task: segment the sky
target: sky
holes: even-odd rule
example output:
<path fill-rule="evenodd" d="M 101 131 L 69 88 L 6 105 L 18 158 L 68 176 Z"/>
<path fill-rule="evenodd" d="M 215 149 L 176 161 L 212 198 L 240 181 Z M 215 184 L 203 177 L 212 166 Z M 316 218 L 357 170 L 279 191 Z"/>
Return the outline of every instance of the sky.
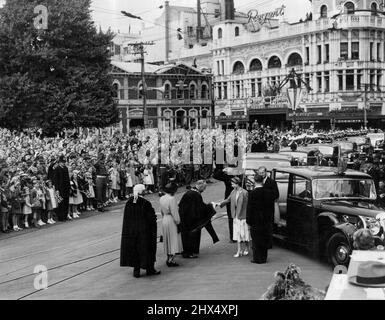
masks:
<path fill-rule="evenodd" d="M 163 10 L 158 7 L 164 4 L 163 0 L 92 0 L 93 17 L 96 25 L 101 26 L 104 31 L 109 27 L 116 32 L 128 33 L 130 31 L 133 33 L 138 32 L 143 22 L 125 17 L 119 12 L 123 10 L 139 16 L 145 21 L 146 26 L 151 26 L 151 22 L 162 14 Z M 310 11 L 310 0 L 234 0 L 236 11 L 246 12 L 251 9 L 256 9 L 261 13 L 280 7 L 282 5 L 286 5 L 286 11 L 285 15 L 288 21 L 297 21 L 301 18 L 304 18 L 306 13 Z M 186 6 L 195 7 L 198 1 L 194 0 L 170 0 L 170 5 Z"/>

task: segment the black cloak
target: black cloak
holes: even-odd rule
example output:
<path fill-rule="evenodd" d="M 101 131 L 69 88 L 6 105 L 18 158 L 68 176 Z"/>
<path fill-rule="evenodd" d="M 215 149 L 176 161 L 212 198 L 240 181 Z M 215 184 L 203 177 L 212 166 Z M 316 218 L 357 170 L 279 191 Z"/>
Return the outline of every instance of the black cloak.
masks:
<path fill-rule="evenodd" d="M 133 202 L 134 198 L 133 195 L 127 202 L 125 207 L 123 221 L 121 244 L 120 266 L 139 267 L 145 269 L 153 267 L 156 260 L 157 238 L 157 224 L 155 211 L 150 202 L 143 198 L 139 197 L 136 204 Z"/>

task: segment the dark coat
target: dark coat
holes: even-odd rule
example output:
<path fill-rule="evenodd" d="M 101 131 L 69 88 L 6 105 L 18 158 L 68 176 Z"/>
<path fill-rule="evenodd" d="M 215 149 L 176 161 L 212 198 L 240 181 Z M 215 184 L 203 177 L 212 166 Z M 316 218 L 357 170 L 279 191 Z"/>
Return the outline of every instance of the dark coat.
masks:
<path fill-rule="evenodd" d="M 225 186 L 225 198 L 229 198 L 228 197 L 231 193 L 233 189 L 231 185 L 231 180 L 233 176 L 227 175 L 224 171 L 223 173 L 224 166 L 220 164 L 218 164 L 215 169 L 213 174 L 213 178 L 220 181 L 224 182 Z"/>
<path fill-rule="evenodd" d="M 201 230 L 211 219 L 215 214 L 215 210 L 210 204 L 205 204 L 201 195 L 199 192 L 192 190 L 188 190 L 182 197 L 179 203 L 179 213 L 181 222 L 182 238 L 183 246 L 185 254 L 198 254 L 200 245 Z"/>
<path fill-rule="evenodd" d="M 269 199 L 271 199 L 266 203 L 267 209 L 268 209 L 270 213 L 274 214 L 274 202 L 279 199 L 279 190 L 276 182 L 270 178 L 268 177 L 265 182 L 263 188 L 268 190 L 271 196 Z"/>
<path fill-rule="evenodd" d="M 59 191 L 61 197 L 64 198 L 69 198 L 70 194 L 70 180 L 68 168 L 65 166 L 61 167 L 60 165 L 54 169 L 53 176 L 53 186 L 54 184 L 56 190 Z"/>
<path fill-rule="evenodd" d="M 247 223 L 250 227 L 255 229 L 254 235 L 258 236 L 253 238 L 253 244 L 260 247 L 271 248 L 272 246 L 273 224 L 274 211 L 272 212 L 267 209 L 267 204 L 272 202 L 272 193 L 268 189 L 260 187 L 255 189 L 249 193 L 247 209 L 246 218 Z"/>
<path fill-rule="evenodd" d="M 125 207 L 123 221 L 120 257 L 120 266 L 139 267 L 145 269 L 153 267 L 156 260 L 157 238 L 157 224 L 155 211 L 150 202 L 143 198 L 139 197 L 136 204 L 132 202 L 134 198 L 133 195 L 127 202 Z"/>

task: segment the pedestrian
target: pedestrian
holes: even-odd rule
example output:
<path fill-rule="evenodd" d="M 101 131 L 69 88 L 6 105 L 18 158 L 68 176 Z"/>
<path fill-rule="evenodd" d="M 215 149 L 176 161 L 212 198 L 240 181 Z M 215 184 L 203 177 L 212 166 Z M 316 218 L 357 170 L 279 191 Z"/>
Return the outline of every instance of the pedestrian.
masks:
<path fill-rule="evenodd" d="M 269 189 L 263 188 L 263 177 L 257 174 L 255 177 L 255 188 L 249 193 L 246 217 L 246 221 L 249 226 L 252 240 L 252 246 L 253 256 L 252 263 L 263 264 L 267 262 L 268 249 L 272 246 L 272 239 L 273 217 L 270 210 L 268 210 L 267 205 L 272 200 L 272 194 Z"/>
<path fill-rule="evenodd" d="M 57 208 L 58 204 L 56 198 L 56 191 L 54 186 L 53 185 L 51 180 L 47 180 L 46 183 L 46 194 L 45 192 L 46 198 L 46 207 L 48 214 L 48 218 L 47 222 L 48 224 L 52 224 L 56 223 L 56 222 L 53 217 L 53 213 L 56 208 Z"/>
<path fill-rule="evenodd" d="M 29 229 L 29 224 L 28 219 L 29 217 L 32 213 L 32 206 L 30 194 L 30 189 L 27 185 L 25 188 L 24 186 L 24 203 L 23 207 L 24 223 L 25 228 Z"/>
<path fill-rule="evenodd" d="M 120 266 L 125 267 L 134 267 L 133 276 L 139 279 L 140 275 L 140 269 L 146 269 L 147 275 L 156 275 L 160 274 L 160 271 L 155 270 L 154 266 L 156 259 L 157 237 L 157 227 L 155 211 L 150 202 L 142 197 L 141 196 L 145 190 L 145 185 L 139 184 L 134 187 L 133 194 L 128 200 L 125 207 L 124 212 L 122 232 L 120 256 Z"/>
<path fill-rule="evenodd" d="M 146 188 L 146 192 L 149 193 L 153 193 L 154 187 L 154 178 L 151 165 L 146 163 L 145 168 L 143 171 L 143 182 Z"/>
<path fill-rule="evenodd" d="M 227 199 L 220 203 L 221 208 L 229 203 L 231 207 L 231 213 L 233 220 L 233 228 L 234 232 L 233 236 L 233 240 L 237 242 L 238 248 L 237 252 L 233 257 L 248 256 L 248 251 L 250 238 L 250 234 L 249 227 L 246 222 L 246 217 L 248 197 L 248 192 L 242 188 L 242 180 L 238 177 L 233 177 L 231 180 L 233 190 Z"/>
<path fill-rule="evenodd" d="M 216 167 L 214 171 L 213 176 L 214 179 L 222 181 L 225 185 L 225 191 L 224 198 L 227 199 L 230 195 L 233 189 L 231 181 L 232 176 L 228 175 L 227 173 L 227 169 L 224 169 L 224 165 L 222 164 L 216 164 Z M 226 203 L 226 210 L 228 219 L 229 237 L 230 238 L 229 242 L 232 243 L 237 242 L 233 240 L 233 220 L 231 211 L 231 207 L 230 203 Z"/>
<path fill-rule="evenodd" d="M 112 168 L 109 170 L 111 185 L 112 192 L 112 196 L 111 198 L 112 202 L 117 203 L 120 190 L 120 173 L 118 167 L 118 165 L 114 160 Z"/>
<path fill-rule="evenodd" d="M 185 193 L 179 203 L 179 211 L 181 222 L 181 231 L 183 250 L 182 256 L 185 258 L 197 258 L 199 253 L 201 234 L 201 230 L 204 226 L 212 237 L 214 243 L 219 241 L 213 228 L 210 222 L 211 218 L 216 212 L 212 204 L 205 204 L 202 197 L 201 193 L 203 193 L 206 188 L 206 183 L 201 180 L 197 181 L 195 186 Z"/>
<path fill-rule="evenodd" d="M 175 194 L 177 190 L 177 185 L 174 183 L 170 183 L 165 186 L 164 191 L 166 194 L 160 198 L 160 207 L 162 215 L 162 220 L 163 242 L 165 254 L 167 254 L 167 261 L 166 263 L 168 267 L 175 267 L 180 266 L 174 260 L 176 254 L 182 253 L 182 242 L 180 230 L 179 226 L 180 224 L 180 218 L 178 210 L 178 206 L 177 202 L 175 198 Z"/>
<path fill-rule="evenodd" d="M 53 184 L 58 192 L 60 197 L 60 201 L 56 210 L 57 216 L 59 221 L 66 221 L 68 213 L 69 208 L 70 186 L 70 178 L 68 169 L 66 165 L 66 161 L 65 156 L 61 155 L 58 160 L 58 164 L 54 170 L 53 177 Z"/>
<path fill-rule="evenodd" d="M 92 174 L 92 168 L 88 168 L 90 169 L 85 173 L 85 185 L 86 205 L 86 210 L 88 211 L 92 211 L 96 209 L 93 207 L 93 203 L 95 199 L 95 194 L 94 187 L 95 185 L 93 181 Z"/>
<path fill-rule="evenodd" d="M 0 178 L 0 212 L 1 218 L 2 232 L 7 233 L 8 231 L 8 223 L 9 211 L 11 208 L 9 201 L 8 202 L 6 191 L 7 181 L 5 177 L 1 177 L 3 178 Z"/>
<path fill-rule="evenodd" d="M 99 211 L 103 212 L 104 208 L 107 198 L 106 193 L 107 195 L 107 182 L 108 172 L 105 165 L 105 156 L 103 153 L 99 153 L 97 162 L 95 163 L 96 175 L 96 189 L 97 207 Z"/>
<path fill-rule="evenodd" d="M 69 213 L 68 214 L 68 219 L 71 219 L 70 213 L 72 213 L 72 218 L 79 218 L 80 213 L 78 210 L 78 206 L 83 203 L 83 198 L 79 188 L 78 178 L 79 172 L 77 169 L 72 172 L 70 184 L 71 188 L 69 201 L 70 209 Z"/>
<path fill-rule="evenodd" d="M 279 206 L 276 202 L 278 201 L 279 197 L 279 190 L 277 184 L 274 180 L 267 176 L 267 171 L 266 167 L 261 166 L 258 170 L 258 175 L 262 176 L 263 180 L 263 188 L 266 189 L 271 196 L 270 201 L 266 202 L 266 210 L 268 210 L 269 214 L 272 215 L 272 221 L 274 224 L 274 215 L 276 210 L 279 210 Z M 271 245 L 270 249 L 271 247 L 272 249 L 272 243 Z"/>

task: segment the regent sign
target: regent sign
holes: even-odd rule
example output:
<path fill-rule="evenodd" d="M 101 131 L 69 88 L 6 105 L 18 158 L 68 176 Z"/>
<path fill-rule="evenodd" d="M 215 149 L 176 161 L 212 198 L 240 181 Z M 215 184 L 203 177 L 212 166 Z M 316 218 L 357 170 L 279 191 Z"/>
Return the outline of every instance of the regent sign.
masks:
<path fill-rule="evenodd" d="M 282 4 L 282 6 L 278 8 L 273 11 L 261 14 L 259 14 L 258 10 L 254 9 L 249 11 L 247 15 L 248 17 L 248 23 L 252 22 L 252 23 L 261 25 L 265 24 L 268 20 L 272 19 L 277 18 L 284 15 L 286 6 Z"/>

